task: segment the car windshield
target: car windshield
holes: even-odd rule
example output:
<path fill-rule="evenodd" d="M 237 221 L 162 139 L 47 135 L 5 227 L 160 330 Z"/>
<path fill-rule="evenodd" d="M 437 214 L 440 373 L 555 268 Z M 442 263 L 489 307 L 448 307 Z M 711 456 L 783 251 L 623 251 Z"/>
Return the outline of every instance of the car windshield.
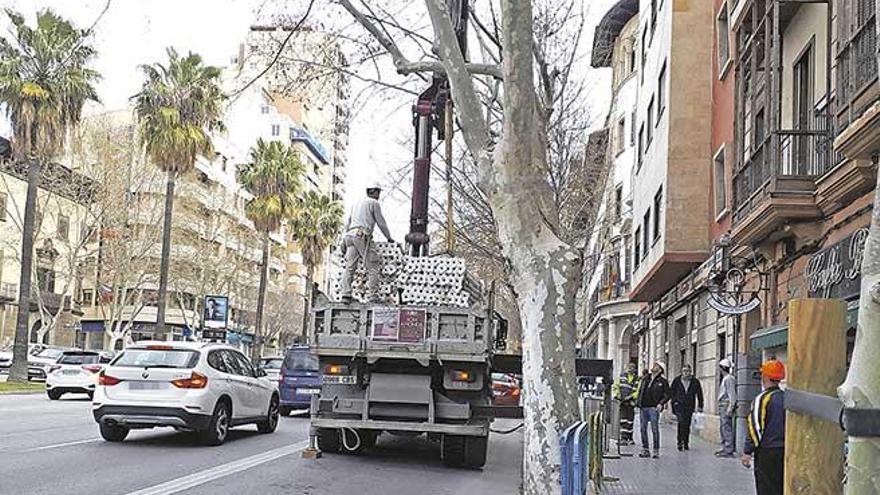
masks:
<path fill-rule="evenodd" d="M 57 359 L 63 354 L 63 350 L 57 349 L 48 348 L 44 349 L 37 354 L 36 353 L 36 357 L 42 358 Z"/>
<path fill-rule="evenodd" d="M 194 367 L 198 360 L 199 354 L 197 351 L 182 349 L 127 349 L 112 364 L 112 366 L 119 367 L 184 368 L 190 368 Z"/>
<path fill-rule="evenodd" d="M 263 359 L 261 363 L 262 368 L 269 370 L 280 370 L 284 361 L 283 359 L 279 358 L 270 358 L 268 359 Z"/>
<path fill-rule="evenodd" d="M 96 354 L 65 354 L 59 359 L 58 364 L 78 365 L 87 364 L 91 364 L 98 363 L 99 356 Z"/>
<path fill-rule="evenodd" d="M 292 350 L 287 353 L 284 362 L 284 367 L 289 370 L 300 371 L 318 371 L 319 369 L 318 358 L 309 353 L 308 349 L 298 349 L 296 350 Z"/>

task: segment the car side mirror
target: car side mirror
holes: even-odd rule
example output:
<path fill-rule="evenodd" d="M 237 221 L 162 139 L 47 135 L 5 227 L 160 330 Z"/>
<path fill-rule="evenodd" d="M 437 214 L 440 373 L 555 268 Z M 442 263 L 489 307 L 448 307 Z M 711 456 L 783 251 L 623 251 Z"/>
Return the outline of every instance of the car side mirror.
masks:
<path fill-rule="evenodd" d="M 256 370 L 256 376 L 259 377 L 263 377 L 267 376 L 266 370 L 261 367 L 258 367 Z"/>

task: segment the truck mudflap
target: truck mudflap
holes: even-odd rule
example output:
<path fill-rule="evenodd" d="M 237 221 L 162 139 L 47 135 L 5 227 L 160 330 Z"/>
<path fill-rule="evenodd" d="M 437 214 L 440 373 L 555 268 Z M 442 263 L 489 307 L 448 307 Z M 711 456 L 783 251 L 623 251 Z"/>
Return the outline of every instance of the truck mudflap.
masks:
<path fill-rule="evenodd" d="M 388 431 L 399 431 L 433 433 L 437 433 L 467 436 L 487 436 L 489 432 L 489 421 L 464 424 L 456 424 L 377 420 L 365 420 L 334 418 L 311 417 L 311 425 L 312 429 L 327 428 L 345 428 Z"/>

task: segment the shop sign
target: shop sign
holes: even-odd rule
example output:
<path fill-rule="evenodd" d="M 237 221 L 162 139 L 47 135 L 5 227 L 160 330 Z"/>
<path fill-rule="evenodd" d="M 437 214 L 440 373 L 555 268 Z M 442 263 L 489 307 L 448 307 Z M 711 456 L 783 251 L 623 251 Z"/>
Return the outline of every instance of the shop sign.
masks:
<path fill-rule="evenodd" d="M 806 273 L 809 297 L 848 299 L 858 295 L 860 291 L 862 261 L 865 243 L 868 235 L 868 228 L 862 228 L 835 244 L 813 255 L 808 262 Z"/>

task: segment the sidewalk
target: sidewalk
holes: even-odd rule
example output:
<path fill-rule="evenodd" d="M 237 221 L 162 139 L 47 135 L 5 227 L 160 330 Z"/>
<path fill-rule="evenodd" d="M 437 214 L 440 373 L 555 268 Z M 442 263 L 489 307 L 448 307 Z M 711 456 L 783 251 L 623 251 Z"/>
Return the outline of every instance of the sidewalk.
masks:
<path fill-rule="evenodd" d="M 624 454 L 630 453 L 634 456 L 617 459 L 606 459 L 604 469 L 606 476 L 618 477 L 620 481 L 606 483 L 601 493 L 611 495 L 673 494 L 678 495 L 751 495 L 755 494 L 753 471 L 743 468 L 738 458 L 728 458 L 720 459 L 713 456 L 717 446 L 692 435 L 690 450 L 681 452 L 676 449 L 675 442 L 676 437 L 675 426 L 663 425 L 661 429 L 661 453 L 659 459 L 644 459 L 637 457 L 641 449 L 640 445 L 625 447 L 620 450 Z M 639 437 L 638 428 L 635 437 Z"/>

